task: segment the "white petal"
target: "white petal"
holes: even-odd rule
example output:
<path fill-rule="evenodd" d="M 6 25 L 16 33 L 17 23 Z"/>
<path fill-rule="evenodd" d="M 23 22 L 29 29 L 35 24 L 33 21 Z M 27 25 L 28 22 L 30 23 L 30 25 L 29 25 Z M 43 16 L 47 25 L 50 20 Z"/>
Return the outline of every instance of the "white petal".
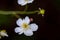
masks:
<path fill-rule="evenodd" d="M 26 5 L 28 3 L 23 0 L 18 0 L 18 4 L 20 4 L 22 6 Z"/>
<path fill-rule="evenodd" d="M 25 2 L 20 5 L 23 6 L 27 4 L 27 2 Z"/>
<path fill-rule="evenodd" d="M 31 3 L 35 0 L 28 0 L 28 3 Z"/>
<path fill-rule="evenodd" d="M 25 23 L 29 24 L 30 22 L 30 20 L 28 16 L 26 16 L 24 20 Z"/>
<path fill-rule="evenodd" d="M 30 27 L 32 31 L 37 31 L 38 27 L 39 26 L 34 23 L 29 25 L 31 26 Z"/>
<path fill-rule="evenodd" d="M 16 22 L 17 25 L 20 26 L 22 25 L 23 21 L 20 17 Z"/>
<path fill-rule="evenodd" d="M 25 0 L 18 0 L 18 4 L 22 4 L 24 1 Z"/>
<path fill-rule="evenodd" d="M 18 33 L 22 32 L 23 28 L 19 27 L 16 27 L 14 31 L 17 33 Z"/>
<path fill-rule="evenodd" d="M 4 37 L 4 36 L 8 37 L 7 33 L 3 32 L 1 32 L 0 35 Z"/>
<path fill-rule="evenodd" d="M 19 33 L 17 34 L 21 35 L 24 31 L 23 30 Z"/>
<path fill-rule="evenodd" d="M 33 34 L 32 30 L 28 29 L 29 30 L 25 30 L 24 33 L 26 36 L 32 36 Z"/>

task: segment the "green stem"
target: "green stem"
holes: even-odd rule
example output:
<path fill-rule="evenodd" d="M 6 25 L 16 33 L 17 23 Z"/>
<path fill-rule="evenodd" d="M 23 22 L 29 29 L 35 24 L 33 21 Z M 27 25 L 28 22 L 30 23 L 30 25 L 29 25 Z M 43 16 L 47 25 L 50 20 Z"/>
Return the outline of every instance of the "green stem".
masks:
<path fill-rule="evenodd" d="M 13 14 L 16 18 L 20 18 L 19 14 L 18 16 L 14 11 Z"/>
<path fill-rule="evenodd" d="M 26 5 L 24 11 L 27 11 L 28 7 L 28 5 Z"/>
<path fill-rule="evenodd" d="M 26 11 L 28 12 L 21 11 L 0 11 L 0 14 L 9 15 L 9 14 L 13 14 L 13 12 L 15 12 L 15 14 L 26 14 L 24 13 L 29 14 L 33 14 L 39 12 L 38 10 L 34 11 Z"/>
<path fill-rule="evenodd" d="M 20 18 L 19 14 L 18 16 L 14 11 L 13 14 L 16 18 Z M 28 7 L 27 6 L 26 4 L 25 8 L 24 13 L 26 13 Z"/>

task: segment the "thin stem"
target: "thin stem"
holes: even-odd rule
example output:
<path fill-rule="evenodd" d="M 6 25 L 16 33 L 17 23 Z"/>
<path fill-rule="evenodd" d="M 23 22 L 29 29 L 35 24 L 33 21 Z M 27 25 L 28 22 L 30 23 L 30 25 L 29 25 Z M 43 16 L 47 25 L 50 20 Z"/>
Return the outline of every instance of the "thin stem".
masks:
<path fill-rule="evenodd" d="M 20 18 L 19 14 L 18 16 L 14 11 L 13 14 L 16 18 Z"/>
<path fill-rule="evenodd" d="M 26 12 L 28 8 L 28 5 L 26 5 L 24 11 Z"/>
<path fill-rule="evenodd" d="M 32 14 L 40 12 L 37 10 L 35 11 L 26 11 L 28 12 L 20 11 L 0 11 L 0 14 L 9 15 L 10 14 L 14 14 L 15 13 L 16 14 L 26 14 L 24 13 L 28 14 Z M 13 13 L 13 12 L 14 12 L 14 13 Z"/>

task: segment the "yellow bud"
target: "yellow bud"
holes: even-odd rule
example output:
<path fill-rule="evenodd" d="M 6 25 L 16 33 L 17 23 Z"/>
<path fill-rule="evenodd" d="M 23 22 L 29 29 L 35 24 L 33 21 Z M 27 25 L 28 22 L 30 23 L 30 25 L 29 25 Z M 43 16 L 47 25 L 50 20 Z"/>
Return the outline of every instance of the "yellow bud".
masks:
<path fill-rule="evenodd" d="M 45 11 L 44 9 L 38 9 L 40 10 L 39 13 L 43 15 L 44 15 Z"/>

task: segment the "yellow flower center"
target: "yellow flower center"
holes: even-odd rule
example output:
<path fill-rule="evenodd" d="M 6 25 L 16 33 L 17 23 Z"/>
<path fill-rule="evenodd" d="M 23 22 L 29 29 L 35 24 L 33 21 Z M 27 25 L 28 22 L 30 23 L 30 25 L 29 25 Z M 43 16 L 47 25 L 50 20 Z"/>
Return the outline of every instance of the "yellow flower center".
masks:
<path fill-rule="evenodd" d="M 27 1 L 29 0 L 24 0 Z"/>
<path fill-rule="evenodd" d="M 23 23 L 22 26 L 24 28 L 28 28 L 30 26 L 26 23 Z"/>

